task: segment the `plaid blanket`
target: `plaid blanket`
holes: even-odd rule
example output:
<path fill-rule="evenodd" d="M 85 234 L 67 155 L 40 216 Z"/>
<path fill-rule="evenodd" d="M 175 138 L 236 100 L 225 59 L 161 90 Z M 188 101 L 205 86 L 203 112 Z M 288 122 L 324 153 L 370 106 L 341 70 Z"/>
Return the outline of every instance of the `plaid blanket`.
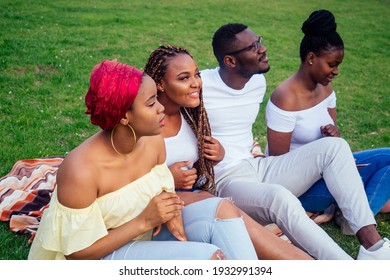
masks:
<path fill-rule="evenodd" d="M 41 158 L 26 160 L 20 160 L 15 163 L 11 171 L 5 176 L 0 179 L 0 221 L 9 221 L 10 229 L 15 232 L 25 232 L 31 234 L 30 242 L 32 241 L 39 224 L 43 212 L 48 206 L 52 192 L 56 185 L 56 172 L 64 157 L 49 157 L 47 158 Z"/>
<path fill-rule="evenodd" d="M 0 221 L 9 221 L 10 229 L 15 232 L 31 233 L 30 243 L 34 237 L 44 210 L 47 208 L 53 191 L 56 186 L 56 172 L 64 157 L 49 157 L 47 158 L 39 158 L 27 160 L 21 160 L 17 161 L 10 172 L 5 176 L 0 179 Z M 318 224 L 324 223 L 333 219 L 334 213 L 333 208 L 323 213 L 306 213 Z M 284 240 L 290 242 L 276 224 L 270 224 L 265 227 Z M 257 150 L 257 154 L 262 155 L 261 150 Z"/>

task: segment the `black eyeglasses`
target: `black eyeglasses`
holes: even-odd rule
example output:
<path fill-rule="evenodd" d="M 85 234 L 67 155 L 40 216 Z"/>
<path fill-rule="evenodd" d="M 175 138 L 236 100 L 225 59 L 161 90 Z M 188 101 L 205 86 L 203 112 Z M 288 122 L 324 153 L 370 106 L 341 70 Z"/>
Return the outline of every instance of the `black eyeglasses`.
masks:
<path fill-rule="evenodd" d="M 232 55 L 237 54 L 244 51 L 252 49 L 256 52 L 260 49 L 260 46 L 262 46 L 263 38 L 262 36 L 259 36 L 258 40 L 251 44 L 251 45 L 236 51 L 231 52 L 226 54 L 227 55 Z"/>

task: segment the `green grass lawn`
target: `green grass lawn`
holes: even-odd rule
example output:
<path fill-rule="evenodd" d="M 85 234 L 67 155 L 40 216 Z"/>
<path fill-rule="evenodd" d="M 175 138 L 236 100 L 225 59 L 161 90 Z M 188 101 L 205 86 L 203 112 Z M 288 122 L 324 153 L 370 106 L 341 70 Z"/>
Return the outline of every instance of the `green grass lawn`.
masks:
<path fill-rule="evenodd" d="M 302 23 L 314 9 L 330 9 L 335 14 L 339 32 L 345 42 L 345 57 L 340 69 L 340 76 L 332 83 L 338 95 L 338 117 L 343 137 L 348 140 L 353 150 L 390 146 L 389 110 L 390 106 L 390 4 L 389 0 L 301 1 L 296 0 L 250 1 L 189 1 L 185 0 L 151 1 L 21 1 L 1 0 L 0 8 L 0 176 L 6 175 L 17 160 L 58 155 L 64 155 L 97 130 L 85 114 L 84 97 L 88 88 L 90 71 L 94 65 L 105 59 L 114 59 L 142 68 L 151 51 L 162 44 L 175 44 L 185 47 L 194 55 L 200 69 L 215 67 L 216 63 L 211 46 L 211 36 L 220 25 L 230 22 L 241 22 L 246 24 L 254 31 L 264 36 L 272 69 L 266 75 L 268 87 L 265 103 L 274 88 L 297 69 L 299 62 L 299 43 L 302 37 L 300 29 Z M 26 235 L 17 235 L 9 231 L 7 223 L 0 223 L 0 259 L 26 259 L 29 247 Z M 331 222 L 323 227 L 350 255 L 355 255 L 358 247 L 357 238 L 343 236 Z M 265 142 L 264 110 L 263 105 L 253 131 L 264 148 Z M 390 236 L 390 218 L 386 215 L 377 215 L 380 233 Z"/>

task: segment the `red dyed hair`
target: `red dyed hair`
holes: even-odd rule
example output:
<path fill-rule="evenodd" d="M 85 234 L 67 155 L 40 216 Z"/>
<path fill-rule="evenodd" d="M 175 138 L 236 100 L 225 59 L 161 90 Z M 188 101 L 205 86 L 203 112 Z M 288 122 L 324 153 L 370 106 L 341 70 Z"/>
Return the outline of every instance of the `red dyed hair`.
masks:
<path fill-rule="evenodd" d="M 115 61 L 105 60 L 94 67 L 91 73 L 90 82 L 90 86 L 85 98 L 85 103 L 87 107 L 86 114 L 90 114 L 90 119 L 92 124 L 100 126 L 104 130 L 114 128 L 120 121 L 131 107 L 137 94 L 142 81 L 143 72 L 137 68 Z"/>

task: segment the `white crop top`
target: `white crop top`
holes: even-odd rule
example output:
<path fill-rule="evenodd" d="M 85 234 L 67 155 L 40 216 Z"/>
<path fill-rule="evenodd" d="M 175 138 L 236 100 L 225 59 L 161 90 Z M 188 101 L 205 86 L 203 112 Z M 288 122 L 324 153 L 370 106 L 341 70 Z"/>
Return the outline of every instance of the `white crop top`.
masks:
<path fill-rule="evenodd" d="M 304 110 L 296 111 L 286 111 L 279 108 L 269 100 L 266 107 L 266 118 L 267 126 L 274 131 L 283 132 L 292 132 L 291 144 L 290 145 L 290 150 L 292 150 L 322 137 L 320 129 L 321 126 L 334 123 L 328 111 L 328 108 L 336 108 L 336 96 L 334 91 L 328 97 L 313 107 Z"/>

